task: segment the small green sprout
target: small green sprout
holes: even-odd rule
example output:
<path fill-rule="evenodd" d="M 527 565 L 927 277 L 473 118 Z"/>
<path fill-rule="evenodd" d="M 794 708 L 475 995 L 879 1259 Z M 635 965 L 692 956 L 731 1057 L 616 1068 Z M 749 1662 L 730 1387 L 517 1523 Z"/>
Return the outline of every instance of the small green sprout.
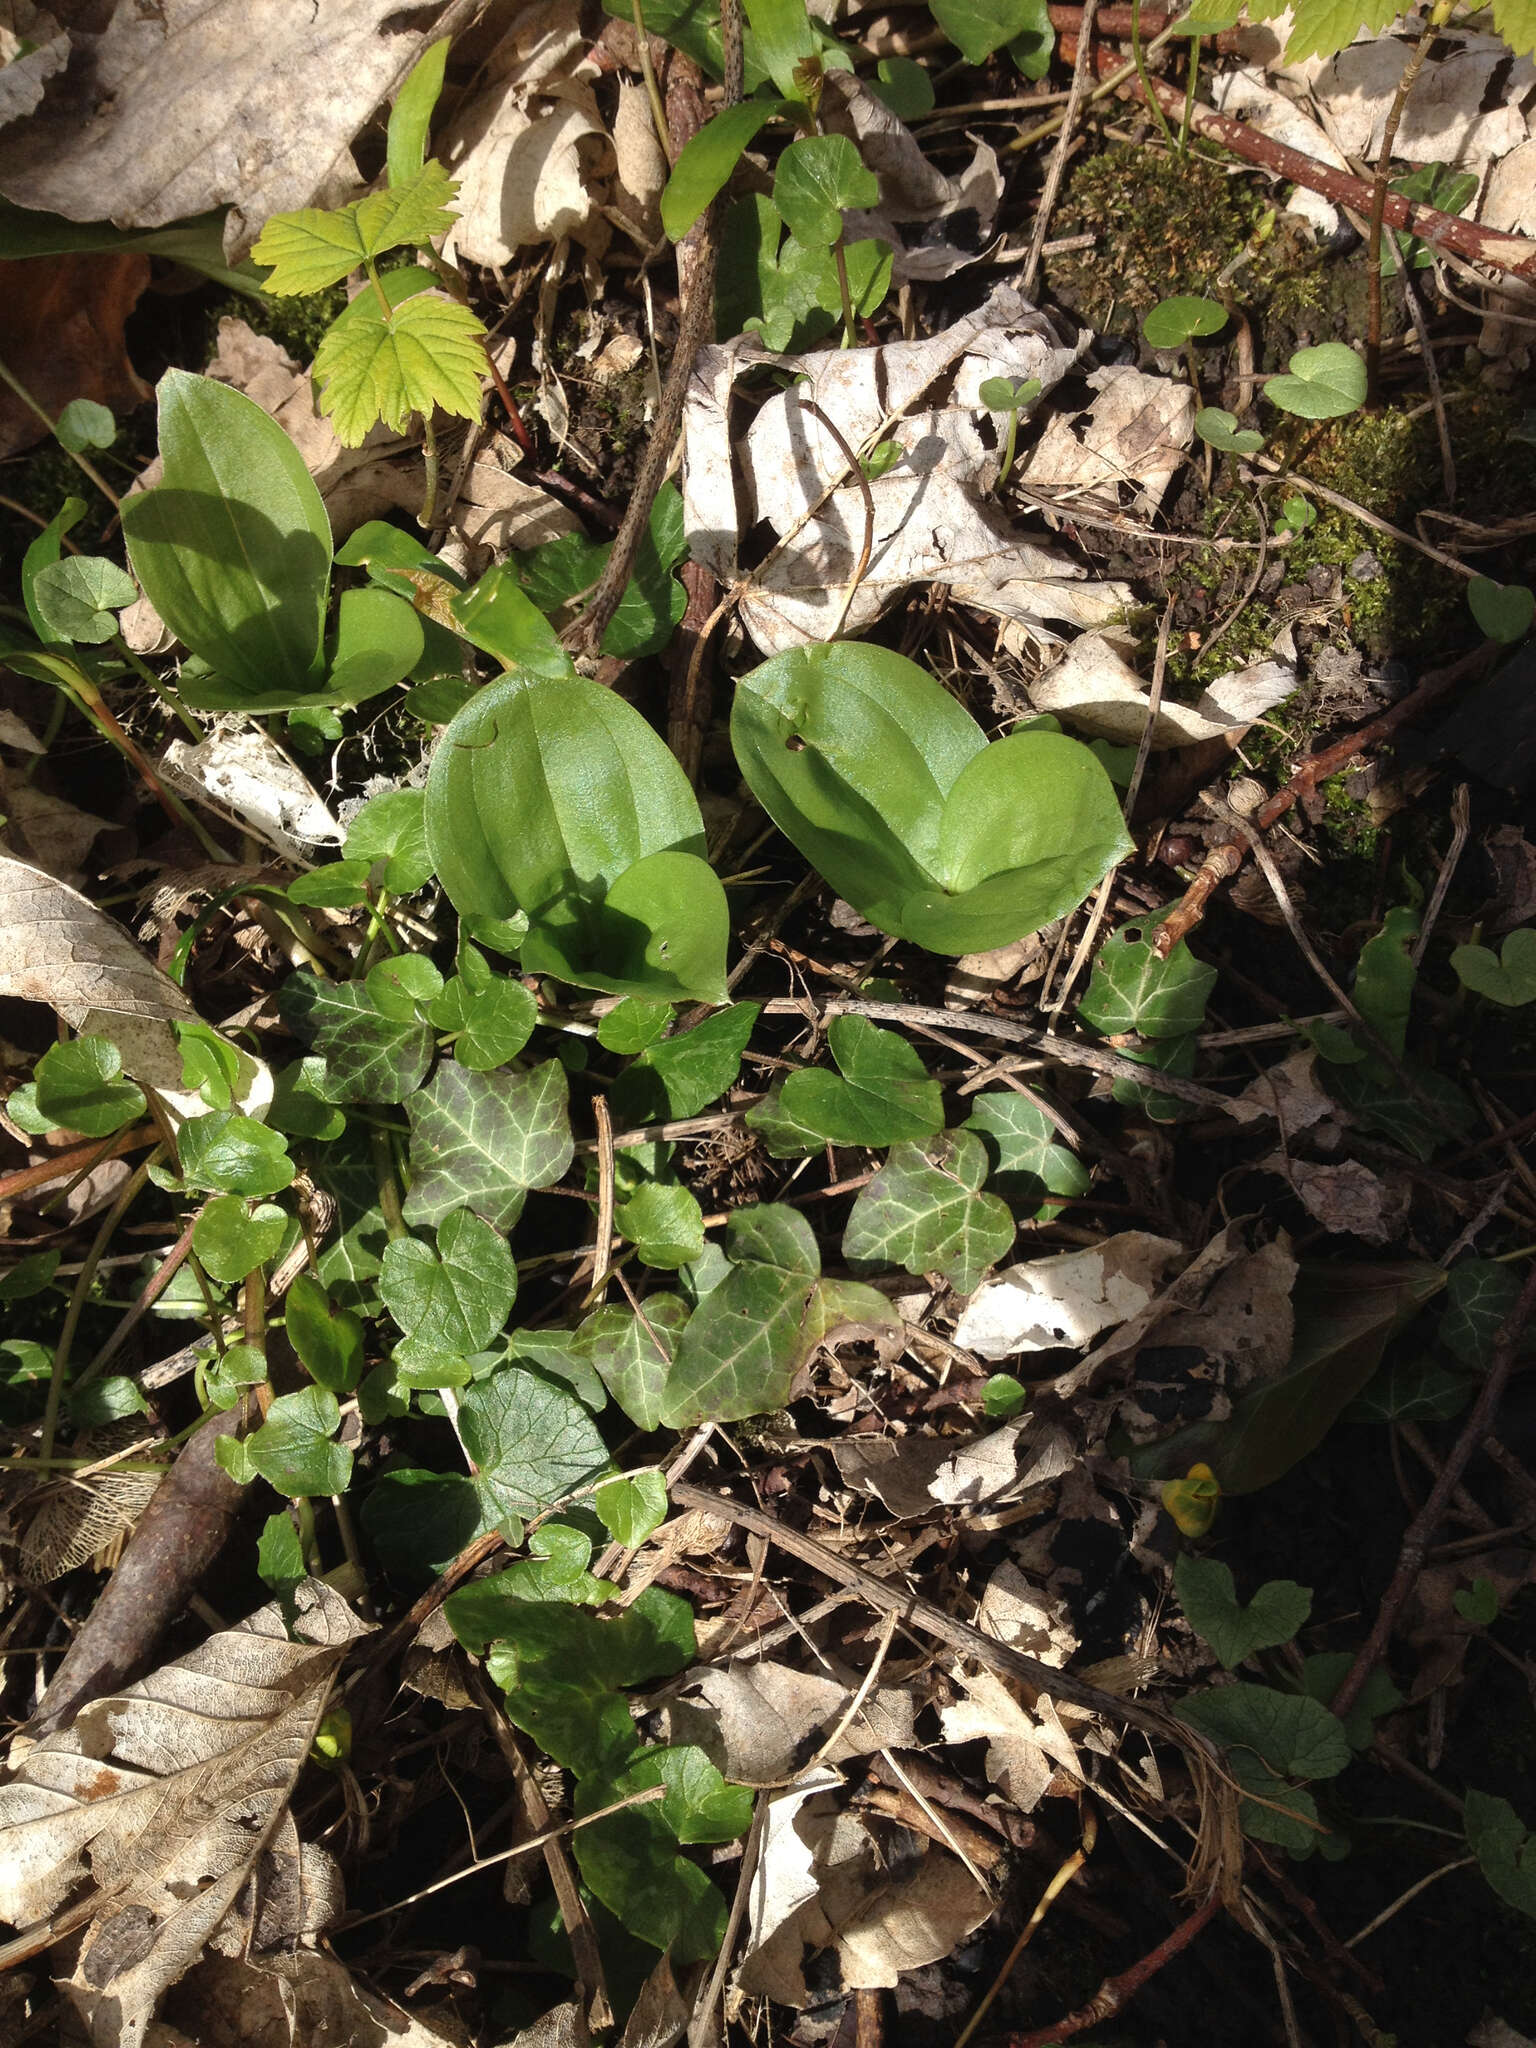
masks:
<path fill-rule="evenodd" d="M 992 410 L 1005 413 L 1008 419 L 1003 457 L 996 486 L 1001 489 L 1010 472 L 1016 448 L 1018 418 L 1021 411 L 1040 396 L 1042 388 L 1039 378 L 1015 380 L 1001 376 L 987 379 L 981 384 L 979 394 L 982 403 Z"/>

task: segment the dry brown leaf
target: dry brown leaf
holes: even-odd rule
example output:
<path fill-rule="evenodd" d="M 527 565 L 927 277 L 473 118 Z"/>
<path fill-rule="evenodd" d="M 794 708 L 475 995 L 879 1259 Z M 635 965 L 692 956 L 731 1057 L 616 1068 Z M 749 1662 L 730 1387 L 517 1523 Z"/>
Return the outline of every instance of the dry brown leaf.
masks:
<path fill-rule="evenodd" d="M 161 777 L 170 787 L 218 809 L 291 860 L 307 864 L 314 846 L 340 846 L 344 834 L 305 775 L 263 727 L 245 719 L 227 716 L 214 720 L 208 736 L 196 745 L 173 739 L 159 763 Z"/>
<path fill-rule="evenodd" d="M 828 70 L 824 76 L 820 119 L 823 130 L 853 139 L 867 168 L 877 174 L 881 203 L 873 210 L 849 210 L 845 216 L 845 235 L 850 242 L 871 237 L 885 241 L 893 250 L 893 276 L 896 282 L 941 280 L 978 259 L 992 231 L 1004 186 L 995 151 L 978 143 L 969 167 L 957 177 L 945 176 L 932 165 L 907 127 L 863 80 L 850 71 Z M 967 217 L 967 246 L 958 246 L 947 237 L 958 216 Z"/>
<path fill-rule="evenodd" d="M 1024 465 L 1020 480 L 1022 487 L 1066 514 L 1075 506 L 1113 512 L 1127 504 L 1146 516 L 1157 509 L 1192 440 L 1196 400 L 1187 382 L 1156 376 L 1123 365 L 1091 372 L 1086 382 L 1099 394 L 1084 414 L 1054 414 Z"/>
<path fill-rule="evenodd" d="M 697 1668 L 682 1681 L 687 1690 L 667 1707 L 668 1742 L 701 1746 L 729 1780 L 761 1785 L 792 1775 L 835 1729 L 858 1685 L 768 1660 L 753 1660 Z M 876 1686 L 825 1759 L 832 1764 L 884 1747 L 908 1748 L 916 1743 L 915 1718 L 920 1702 L 906 1687 Z"/>
<path fill-rule="evenodd" d="M 680 1994 L 669 1958 L 664 1954 L 645 1982 L 627 2021 L 619 2048 L 673 2048 L 688 2026 L 691 2011 Z"/>
<path fill-rule="evenodd" d="M 40 869 L 0 853 L 0 994 L 50 1005 L 77 1029 L 83 1016 L 92 1009 L 139 1017 L 194 1021 L 198 1014 L 186 995 L 141 953 L 128 934 L 80 893 Z"/>
<path fill-rule="evenodd" d="M 1402 1173 L 1379 1174 L 1359 1161 L 1348 1160 L 1335 1164 L 1321 1164 L 1276 1153 L 1261 1163 L 1265 1169 L 1287 1180 L 1307 1210 L 1329 1233 L 1354 1235 L 1369 1243 L 1386 1244 L 1400 1237 L 1406 1225 L 1412 1194 L 1412 1184 Z"/>
<path fill-rule="evenodd" d="M 1137 745 L 1145 728 L 1150 702 L 1149 690 L 1104 634 L 1084 634 L 1071 645 L 1057 663 L 1028 687 L 1035 710 L 1052 713 L 1070 725 L 1119 744 Z M 1192 706 L 1168 702 L 1159 707 L 1151 742 L 1153 750 L 1170 750 L 1241 730 L 1285 700 L 1296 689 L 1297 673 L 1291 664 L 1269 658 L 1213 681 Z"/>
<path fill-rule="evenodd" d="M 1139 1231 L 1117 1233 L 1094 1247 L 1010 1266 L 977 1290 L 968 1303 L 955 1330 L 955 1343 L 987 1360 L 998 1360 L 1022 1353 L 1062 1347 L 1082 1348 L 1101 1332 L 1119 1325 L 1145 1308 L 1182 1249 L 1178 1242 Z"/>
<path fill-rule="evenodd" d="M 1308 1047 L 1293 1053 L 1258 1076 L 1243 1092 L 1243 1099 L 1269 1112 L 1275 1119 L 1287 1141 L 1329 1119 L 1340 1120 L 1343 1112 L 1317 1081 L 1317 1054 Z"/>
<path fill-rule="evenodd" d="M 125 323 L 150 280 L 150 260 L 139 254 L 73 254 L 0 262 L 0 355 L 51 416 L 72 400 L 86 397 L 122 414 L 133 410 L 150 396 L 150 388 L 138 377 L 126 352 Z M 0 455 L 11 455 L 48 437 L 35 412 L 6 387 L 0 391 Z"/>
<path fill-rule="evenodd" d="M 335 2044 L 335 2048 L 440 2048 L 463 2037 L 443 2032 L 361 1986 L 344 1965 L 329 1956 L 303 1950 L 256 1959 L 214 1956 L 196 1965 L 166 1998 L 167 2015 L 192 2029 L 197 2048 L 318 2048 L 318 2044 Z"/>
<path fill-rule="evenodd" d="M 751 515 L 794 541 L 741 594 L 742 621 L 765 654 L 830 636 L 847 608 L 845 630 L 859 633 L 910 585 L 945 582 L 957 600 L 1036 625 L 1047 618 L 1090 627 L 1122 614 L 1131 600 L 1126 585 L 1089 581 L 1081 568 L 1013 529 L 989 497 L 1001 462 L 997 417 L 980 400 L 980 386 L 991 377 L 1037 378 L 1047 393 L 1074 366 L 1088 337 L 1065 344 L 1047 318 L 1007 286 L 932 340 L 816 353 L 799 359 L 800 381 L 761 405 L 743 441 L 733 449 L 729 425 L 731 389 L 739 369 L 765 358 L 746 340 L 700 351 L 686 410 L 685 516 L 693 555 L 727 585 L 737 581 L 740 519 L 733 462 L 739 462 Z M 832 420 L 847 447 L 856 451 L 893 414 L 889 435 L 905 450 L 904 459 L 866 488 L 846 483 L 802 526 L 802 517 L 848 465 L 844 447 L 812 406 Z M 871 558 L 849 604 L 847 598 L 866 536 L 866 501 L 874 511 Z M 944 403 L 924 407 L 924 398 L 946 378 Z"/>
<path fill-rule="evenodd" d="M 267 1898 L 235 1934 L 236 1948 L 313 1930 L 332 1885 L 323 1856 L 300 1845 L 287 1809 L 289 1792 L 308 1751 L 343 1652 L 365 1629 L 339 1594 L 317 1580 L 297 1588 L 292 1639 L 276 1602 L 118 1695 L 89 1703 L 69 1726 L 32 1747 L 12 1782 L 0 1788 L 0 1916 L 23 1928 L 43 1922 L 89 1883 L 92 1913 L 68 1988 L 100 2048 L 138 2048 L 160 1996 L 202 1955 L 255 1873 Z"/>
<path fill-rule="evenodd" d="M 985 1766 L 987 1777 L 1021 1813 L 1030 1813 L 1045 1795 L 1060 1765 L 1081 1775 L 1076 1752 L 1049 1700 L 1042 1695 L 1034 1712 L 1025 1707 L 997 1674 L 983 1669 L 958 1678 L 964 1696 L 940 1711 L 941 1728 L 946 1742 L 956 1745 L 983 1738 L 987 1743 Z"/>
<path fill-rule="evenodd" d="M 1287 1240 L 1278 1239 L 1239 1259 L 1219 1273 L 1198 1307 L 1177 1309 L 1157 1323 L 1147 1335 L 1154 1349 L 1192 1347 L 1223 1368 L 1223 1384 L 1232 1393 L 1274 1377 L 1290 1363 L 1295 1321 L 1291 1299 L 1298 1267 Z"/>
<path fill-rule="evenodd" d="M 191 0 L 121 1 L 84 11 L 82 20 L 8 67 L 0 104 L 0 193 L 20 205 L 90 222 L 109 218 L 124 227 L 156 227 L 228 204 L 224 250 L 232 262 L 245 254 L 270 214 L 304 206 L 338 173 L 354 178 L 346 146 L 409 69 L 432 32 L 437 6 L 404 11 L 394 0 Z M 167 79 L 176 81 L 176 118 L 166 118 Z"/>
<path fill-rule="evenodd" d="M 108 820 L 93 815 L 0 765 L 0 812 L 4 813 L 8 837 L 35 863 L 63 881 L 80 878 L 88 854 L 100 835 L 114 829 Z"/>
<path fill-rule="evenodd" d="M 506 2043 L 506 2048 L 589 2048 L 590 2037 L 581 2005 L 578 2001 L 570 2001 L 549 2011 L 530 2026 L 521 2030 Z"/>

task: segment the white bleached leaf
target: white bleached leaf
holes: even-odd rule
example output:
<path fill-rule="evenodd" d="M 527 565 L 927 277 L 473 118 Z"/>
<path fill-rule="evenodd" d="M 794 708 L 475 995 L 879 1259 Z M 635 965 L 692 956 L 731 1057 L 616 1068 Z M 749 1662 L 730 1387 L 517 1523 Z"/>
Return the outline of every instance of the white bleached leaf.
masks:
<path fill-rule="evenodd" d="M 1024 465 L 1020 481 L 1039 500 L 1068 515 L 1073 507 L 1113 512 L 1128 504 L 1144 515 L 1156 511 L 1191 442 L 1196 406 L 1189 383 L 1146 373 L 1125 365 L 1094 371 L 1086 380 L 1098 395 L 1084 414 L 1054 414 Z"/>
<path fill-rule="evenodd" d="M 344 834 L 311 784 L 281 747 L 256 723 L 232 717 L 217 719 L 207 739 L 196 745 L 174 739 L 167 748 L 160 765 L 163 780 L 183 794 L 211 803 L 289 859 L 304 860 L 315 846 L 340 845 Z"/>
<path fill-rule="evenodd" d="M 1230 72 L 1218 74 L 1211 82 L 1211 98 L 1218 108 L 1278 142 L 1331 167 L 1350 173 L 1350 165 L 1331 138 L 1291 100 L 1268 84 L 1259 66 L 1244 66 Z M 1298 185 L 1290 188 L 1284 210 L 1306 220 L 1323 239 L 1331 237 L 1341 224 L 1338 210 L 1320 194 Z"/>
<path fill-rule="evenodd" d="M 1159 1283 L 1183 1252 L 1177 1242 L 1134 1230 L 1112 1236 L 1098 1246 L 1012 1266 L 981 1287 L 967 1305 L 954 1334 L 957 1344 L 991 1361 L 1022 1353 L 1063 1347 L 1082 1349 L 1102 1332 L 1126 1321 L 1149 1304 Z"/>
<path fill-rule="evenodd" d="M 1512 60 L 1509 47 L 1496 35 L 1453 32 L 1438 42 L 1434 62 L 1423 67 L 1409 94 L 1393 144 L 1393 156 L 1407 163 L 1443 162 L 1477 172 L 1525 142 L 1532 132 L 1528 112 L 1536 85 L 1536 67 L 1528 56 Z M 1382 36 L 1353 44 L 1331 59 L 1309 65 L 1312 95 L 1324 126 L 1341 152 L 1374 163 L 1380 154 L 1385 126 L 1413 46 L 1410 39 Z"/>
<path fill-rule="evenodd" d="M 1052 713 L 1077 730 L 1121 744 L 1137 745 L 1147 720 L 1150 693 L 1105 635 L 1086 633 L 1072 643 L 1058 662 L 1030 686 L 1031 700 L 1038 711 Z M 1211 685 L 1191 707 L 1167 701 L 1159 709 L 1150 745 L 1161 752 L 1197 743 L 1249 725 L 1289 697 L 1298 683 L 1295 667 L 1277 660 L 1264 660 L 1224 676 Z"/>

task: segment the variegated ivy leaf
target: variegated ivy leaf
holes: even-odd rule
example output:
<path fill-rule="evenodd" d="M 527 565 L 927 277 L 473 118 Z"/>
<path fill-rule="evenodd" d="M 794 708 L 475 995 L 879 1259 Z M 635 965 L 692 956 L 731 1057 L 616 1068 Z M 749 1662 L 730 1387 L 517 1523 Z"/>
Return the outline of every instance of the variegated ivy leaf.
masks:
<path fill-rule="evenodd" d="M 937 1271 L 961 1293 L 971 1293 L 990 1266 L 1005 1255 L 1014 1241 L 1015 1223 L 1005 1203 L 981 1192 L 987 1175 L 987 1155 L 979 1137 L 964 1129 L 949 1131 L 925 1147 L 903 1142 L 892 1148 L 886 1165 L 858 1195 L 844 1235 L 843 1251 L 854 1271 L 872 1271 L 895 1262 L 914 1275 Z"/>
<path fill-rule="evenodd" d="M 433 1043 L 431 1028 L 417 1019 L 387 1017 L 366 988 L 355 982 L 332 982 L 306 972 L 293 975 L 280 992 L 279 1009 L 285 1023 L 321 1057 L 324 1070 L 306 1074 L 306 1088 L 324 1101 L 335 1103 L 369 1102 L 391 1104 L 406 1100 L 420 1085 L 432 1057 Z"/>
<path fill-rule="evenodd" d="M 568 1169 L 573 1156 L 566 1075 L 558 1061 L 548 1060 L 528 1072 L 474 1071 L 450 1059 L 441 1062 L 428 1083 L 406 1102 L 412 1132 L 409 1155 L 414 1181 L 405 1202 L 405 1219 L 412 1224 L 435 1224 L 452 1210 L 468 1208 L 500 1230 L 508 1229 L 520 1211 L 527 1189 L 551 1185 Z"/>

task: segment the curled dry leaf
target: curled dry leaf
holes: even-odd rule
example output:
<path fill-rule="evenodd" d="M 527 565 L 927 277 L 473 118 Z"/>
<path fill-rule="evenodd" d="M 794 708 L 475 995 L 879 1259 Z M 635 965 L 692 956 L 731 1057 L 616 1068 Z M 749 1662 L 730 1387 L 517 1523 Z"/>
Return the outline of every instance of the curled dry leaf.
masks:
<path fill-rule="evenodd" d="M 1064 1429 L 1018 1423 L 986 1433 L 957 1446 L 953 1438 L 926 1437 L 896 1438 L 848 1437 L 832 1451 L 841 1479 L 856 1491 L 879 1499 L 889 1512 L 902 1519 L 920 1518 L 943 1506 L 994 1506 L 1060 1476 L 1076 1453 Z"/>
<path fill-rule="evenodd" d="M 1039 499 L 1068 514 L 1073 507 L 1113 512 L 1128 504 L 1144 516 L 1156 511 L 1192 440 L 1196 401 L 1187 383 L 1120 366 L 1097 370 L 1086 379 L 1098 395 L 1085 413 L 1053 415 L 1025 464 L 1020 484 Z"/>
<path fill-rule="evenodd" d="M 313 1911 L 297 1911 L 299 1898 L 325 1883 L 324 1861 L 302 1851 L 286 1806 L 347 1645 L 365 1631 L 343 1599 L 320 1581 L 306 1581 L 296 1590 L 292 1636 L 276 1602 L 117 1696 L 95 1700 L 30 1751 L 13 1781 L 0 1789 L 0 1916 L 25 1929 L 44 1922 L 89 1883 L 90 1920 L 68 1989 L 101 2048 L 139 2048 L 159 1997 L 202 1955 L 253 1875 L 278 1889 L 265 1918 L 267 1943 L 315 1928 Z"/>
<path fill-rule="evenodd" d="M 1536 67 L 1528 56 L 1512 59 L 1508 45 L 1497 35 L 1451 31 L 1437 42 L 1434 62 L 1423 68 L 1408 97 L 1393 143 L 1393 156 L 1408 163 L 1442 162 L 1477 172 L 1515 149 L 1533 134 L 1529 113 L 1536 84 Z M 1375 162 L 1380 154 L 1385 126 L 1412 49 L 1412 39 L 1386 35 L 1351 44 L 1332 58 L 1284 68 L 1279 75 L 1304 77 L 1326 129 L 1343 155 Z"/>
<path fill-rule="evenodd" d="M 1035 709 L 1053 714 L 1072 727 L 1121 744 L 1137 745 L 1147 722 L 1149 691 L 1104 634 L 1084 634 L 1071 644 L 1058 662 L 1029 687 Z M 1167 750 L 1241 731 L 1291 696 L 1298 682 L 1295 667 L 1270 658 L 1223 676 L 1204 690 L 1194 705 L 1166 702 L 1159 708 L 1151 741 L 1153 750 Z"/>
<path fill-rule="evenodd" d="M 128 934 L 80 893 L 36 867 L 0 853 L 0 994 L 50 1005 L 76 1029 L 92 1009 L 136 1017 L 194 1021 L 197 1011 L 176 984 L 144 957 Z"/>
<path fill-rule="evenodd" d="M 981 1287 L 966 1306 L 955 1331 L 956 1344 L 991 1361 L 1023 1353 L 1065 1347 L 1081 1349 L 1103 1331 L 1116 1327 L 1149 1306 L 1157 1287 L 1184 1250 L 1177 1242 L 1141 1231 L 1118 1233 L 1095 1247 L 1012 1266 Z"/>
<path fill-rule="evenodd" d="M 795 537 L 741 594 L 741 618 L 766 654 L 832 635 L 847 606 L 845 630 L 864 631 L 909 585 L 942 582 L 962 601 L 1007 618 L 1091 626 L 1120 615 L 1130 602 L 1126 585 L 1088 581 L 1082 568 L 1022 536 L 988 498 L 1001 461 L 997 418 L 981 400 L 981 385 L 991 378 L 1036 379 L 1047 392 L 1076 364 L 1088 337 L 1065 344 L 1045 316 L 1006 286 L 932 340 L 816 353 L 800 359 L 801 380 L 763 405 L 734 455 L 740 464 L 752 519 Z M 728 416 L 736 371 L 764 357 L 744 340 L 700 352 L 688 398 L 685 510 L 692 554 L 728 585 L 737 580 L 740 533 Z M 886 423 L 904 458 L 866 488 L 844 483 L 804 525 L 804 516 L 848 462 L 827 417 L 855 453 Z M 866 536 L 866 502 L 874 508 L 871 559 L 847 602 Z M 942 405 L 923 404 L 942 378 L 948 391 Z"/>
<path fill-rule="evenodd" d="M 224 249 L 232 262 L 244 255 L 270 214 L 304 206 L 333 178 L 353 137 L 409 69 L 430 35 L 438 7 L 403 14 L 396 0 L 333 0 L 311 7 L 280 0 L 159 0 L 151 9 L 122 0 L 88 11 L 7 68 L 8 93 L 0 105 L 0 193 L 15 203 L 82 221 L 112 220 L 122 227 L 156 227 L 228 204 Z M 177 80 L 176 118 L 166 119 L 166 78 Z"/>
<path fill-rule="evenodd" d="M 435 2048 L 458 2039 L 360 1986 L 343 1964 L 327 1955 L 302 1950 L 258 1958 L 212 1956 L 194 1967 L 166 1998 L 166 2017 L 187 2027 L 200 2048 L 305 2048 L 305 2044 L 334 2043 L 356 2048 Z"/>
<path fill-rule="evenodd" d="M 1387 1244 L 1401 1237 L 1407 1222 L 1413 1187 L 1405 1175 L 1398 1173 L 1379 1174 L 1359 1161 L 1348 1160 L 1333 1164 L 1321 1164 L 1278 1153 L 1261 1162 L 1264 1168 L 1287 1180 L 1308 1212 L 1330 1233 L 1356 1236 L 1369 1243 Z"/>
<path fill-rule="evenodd" d="M 252 721 L 225 717 L 215 720 L 209 736 L 196 746 L 176 739 L 167 748 L 160 765 L 162 779 L 182 793 L 215 806 L 292 861 L 305 862 L 312 847 L 340 845 L 344 834 L 307 778 L 265 729 Z"/>
<path fill-rule="evenodd" d="M 1321 127 L 1288 98 L 1267 83 L 1259 66 L 1244 66 L 1216 76 L 1211 83 L 1211 98 L 1218 108 L 1278 142 L 1319 162 L 1348 173 L 1351 167 L 1342 152 Z M 1291 188 L 1284 210 L 1307 221 L 1321 237 L 1330 238 L 1341 226 L 1338 210 L 1320 194 L 1298 185 Z"/>
<path fill-rule="evenodd" d="M 880 204 L 873 210 L 849 210 L 845 216 L 845 235 L 849 242 L 872 237 L 887 242 L 893 249 L 893 276 L 896 282 L 942 280 L 978 258 L 991 234 L 1004 186 L 996 153 L 985 144 L 977 145 L 970 166 L 956 178 L 944 175 L 931 164 L 909 129 L 855 72 L 829 69 L 824 75 L 819 113 L 823 131 L 846 136 L 857 144 L 862 161 L 880 180 Z M 959 218 L 966 220 L 966 247 L 950 239 Z"/>
<path fill-rule="evenodd" d="M 698 1744 L 731 1782 L 761 1785 L 790 1776 L 821 1748 L 844 1714 L 858 1683 L 802 1670 L 768 1659 L 698 1667 L 680 1682 L 684 1690 L 666 1709 L 667 1739 L 672 1744 Z M 921 1701 L 906 1687 L 876 1686 L 824 1760 L 833 1764 L 885 1747 L 906 1748 L 916 1744 L 915 1717 Z"/>

